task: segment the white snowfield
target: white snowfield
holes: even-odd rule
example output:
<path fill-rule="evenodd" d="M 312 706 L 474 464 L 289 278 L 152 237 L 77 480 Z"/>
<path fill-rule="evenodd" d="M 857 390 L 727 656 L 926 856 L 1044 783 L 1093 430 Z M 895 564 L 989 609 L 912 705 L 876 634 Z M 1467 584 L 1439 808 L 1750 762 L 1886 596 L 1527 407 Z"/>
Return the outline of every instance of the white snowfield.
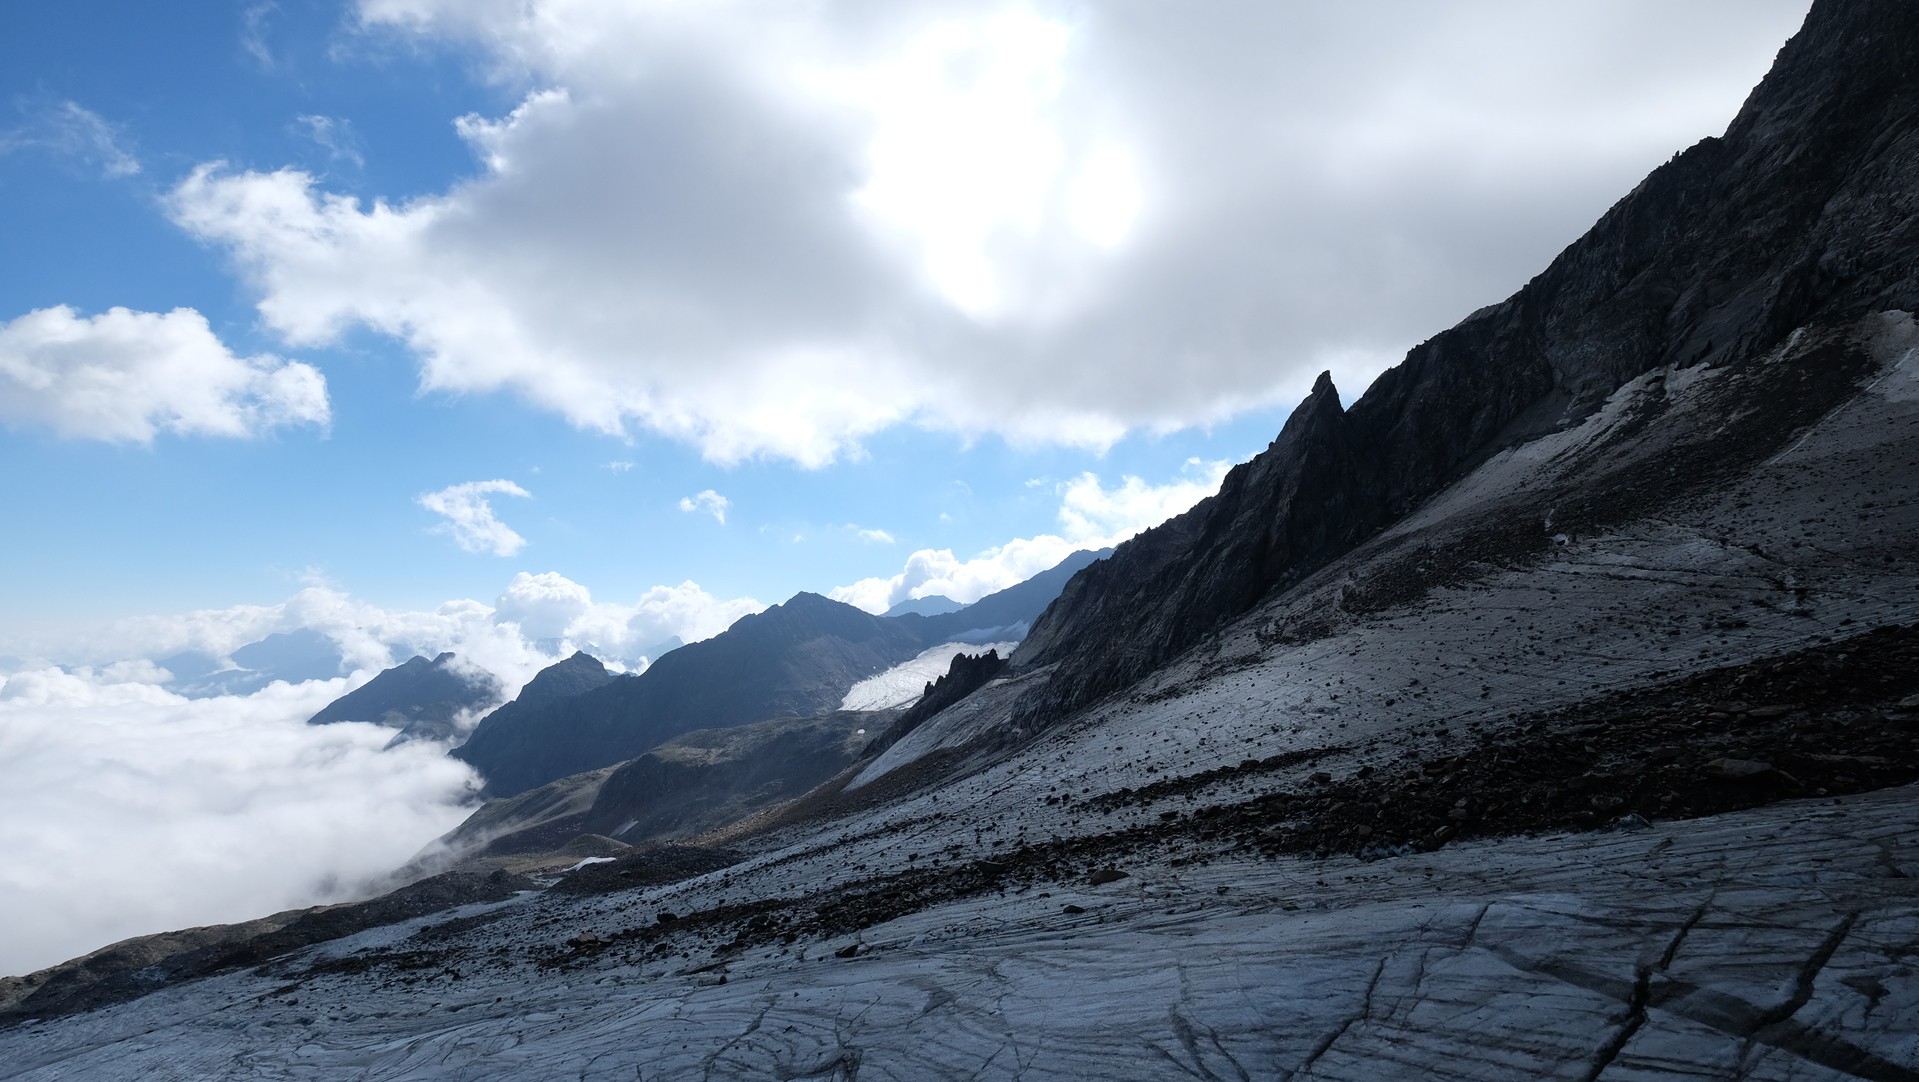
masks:
<path fill-rule="evenodd" d="M 849 940 L 750 951 L 704 973 L 601 961 L 542 975 L 519 962 L 461 965 L 461 976 L 409 984 L 346 976 L 231 975 L 163 991 L 120 1009 L 0 1033 L 0 1079 L 1022 1079 L 1147 1078 L 1485 1079 L 1596 1078 L 1902 1079 L 1919 1077 L 1919 878 L 1919 793 L 1900 789 L 1620 833 L 1566 835 L 1467 845 L 1381 862 L 1224 861 L 1196 869 L 1143 865 L 1119 883 L 951 902 L 865 931 L 857 957 L 833 957 Z M 549 898 L 517 903 L 547 908 L 540 922 L 511 921 L 517 946 L 607 921 L 606 898 L 557 905 Z M 402 940 L 410 924 L 326 947 L 329 956 Z"/>
<path fill-rule="evenodd" d="M 1002 657 L 1008 656 L 1018 643 L 1009 642 L 970 644 L 952 642 L 931 647 L 907 662 L 857 683 L 849 690 L 840 707 L 843 711 L 870 711 L 909 706 L 920 698 L 927 684 L 946 674 L 954 657 L 962 654 L 976 656 L 996 649 Z"/>

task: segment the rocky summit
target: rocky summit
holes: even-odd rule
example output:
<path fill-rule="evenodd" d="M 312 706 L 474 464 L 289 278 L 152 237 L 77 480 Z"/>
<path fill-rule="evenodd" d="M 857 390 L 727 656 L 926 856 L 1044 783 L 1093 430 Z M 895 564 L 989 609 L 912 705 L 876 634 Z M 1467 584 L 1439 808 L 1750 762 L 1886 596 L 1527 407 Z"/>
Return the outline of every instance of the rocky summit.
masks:
<path fill-rule="evenodd" d="M 165 965 L 208 939 L 131 946 L 1 990 L 0 1078 L 477 1078 L 1919 1079 L 1919 224 L 1919 7 L 1908 0 L 1820 0 L 1728 128 L 1658 168 L 1519 292 L 1423 342 L 1347 408 L 1324 377 L 1268 447 L 1192 510 L 1075 569 L 1011 655 L 953 656 L 914 707 L 841 710 L 851 683 L 926 649 L 928 621 L 966 622 L 966 613 L 872 617 L 806 594 L 625 678 L 575 657 L 484 722 L 464 752 L 499 794 L 434 859 L 460 866 L 419 896 L 449 899 L 430 914 L 401 904 L 215 936 L 224 964 Z"/>

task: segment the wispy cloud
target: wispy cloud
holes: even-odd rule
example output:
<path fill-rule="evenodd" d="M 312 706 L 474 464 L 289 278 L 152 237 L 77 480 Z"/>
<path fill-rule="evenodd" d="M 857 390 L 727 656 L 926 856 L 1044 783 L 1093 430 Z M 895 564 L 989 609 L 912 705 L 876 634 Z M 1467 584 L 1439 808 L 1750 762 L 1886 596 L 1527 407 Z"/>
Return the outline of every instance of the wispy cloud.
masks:
<path fill-rule="evenodd" d="M 855 525 L 850 525 L 856 536 L 862 540 L 870 543 L 887 544 L 897 543 L 895 537 L 885 530 L 881 529 L 862 528 Z"/>
<path fill-rule="evenodd" d="M 140 161 L 125 147 L 124 137 L 118 128 L 71 99 L 27 106 L 28 117 L 25 122 L 9 131 L 0 132 L 0 153 L 34 150 L 49 154 L 69 164 L 92 170 L 107 178 L 129 177 L 141 173 Z"/>
<path fill-rule="evenodd" d="M 635 466 L 634 462 L 626 460 L 618 460 L 605 463 L 603 468 L 616 473 L 623 473 L 631 471 Z"/>
<path fill-rule="evenodd" d="M 419 496 L 417 502 L 423 507 L 444 517 L 444 521 L 433 530 L 451 536 L 457 545 L 468 552 L 506 557 L 516 555 L 526 544 L 525 539 L 497 518 L 487 498 L 491 493 L 527 498 L 532 494 L 509 480 L 496 479 L 463 483 Z"/>
<path fill-rule="evenodd" d="M 294 131 L 327 151 L 330 161 L 347 163 L 356 168 L 364 167 L 365 161 L 361 143 L 356 130 L 349 119 L 315 114 L 297 116 L 293 126 Z"/>
<path fill-rule="evenodd" d="M 718 523 L 724 524 L 727 510 L 731 504 L 730 500 L 711 489 L 706 489 L 693 496 L 680 498 L 677 505 L 681 511 L 689 513 L 702 512 L 712 515 Z"/>
<path fill-rule="evenodd" d="M 242 10 L 239 42 L 243 50 L 257 62 L 262 69 L 271 71 L 278 65 L 267 43 L 267 32 L 272 18 L 277 12 L 279 5 L 271 0 L 252 4 Z"/>

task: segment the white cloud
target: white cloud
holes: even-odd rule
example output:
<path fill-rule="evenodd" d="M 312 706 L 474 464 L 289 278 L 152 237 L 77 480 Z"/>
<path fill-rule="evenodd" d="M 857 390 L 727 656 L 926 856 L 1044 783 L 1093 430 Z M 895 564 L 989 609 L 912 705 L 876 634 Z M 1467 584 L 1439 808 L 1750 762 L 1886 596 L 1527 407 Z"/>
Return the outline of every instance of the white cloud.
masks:
<path fill-rule="evenodd" d="M 709 514 L 719 523 L 724 524 L 726 512 L 731 505 L 730 500 L 711 489 L 702 491 L 694 496 L 681 498 L 678 502 L 678 507 L 682 512 L 693 513 L 699 512 Z"/>
<path fill-rule="evenodd" d="M 858 538 L 869 543 L 888 544 L 896 544 L 896 539 L 888 531 L 881 529 L 873 529 L 851 526 Z"/>
<path fill-rule="evenodd" d="M 9 425 L 46 427 L 65 437 L 148 443 L 162 430 L 180 435 L 255 436 L 276 427 L 294 424 L 327 425 L 330 415 L 324 377 L 312 366 L 267 355 L 238 358 L 214 335 L 201 313 L 184 307 L 167 313 L 140 312 L 118 307 L 88 318 L 66 305 L 32 311 L 0 326 L 0 421 Z"/>
<path fill-rule="evenodd" d="M 1115 488 L 1106 488 L 1092 472 L 1054 486 L 1062 501 L 1057 515 L 1061 532 L 1014 539 L 963 561 L 949 549 L 922 549 L 909 556 L 902 571 L 892 576 L 870 578 L 831 590 L 828 596 L 878 614 L 903 601 L 937 594 L 966 604 L 1051 568 L 1076 551 L 1107 548 L 1192 507 L 1198 501 L 1217 492 L 1230 464 L 1188 459 L 1182 477 L 1157 487 L 1129 474 Z"/>
<path fill-rule="evenodd" d="M 619 473 L 629 472 L 636 466 L 634 462 L 626 460 L 617 460 L 604 463 L 604 468 L 612 472 Z"/>
<path fill-rule="evenodd" d="M 526 544 L 525 539 L 497 518 L 486 496 L 495 493 L 530 499 L 530 493 L 511 481 L 496 479 L 452 485 L 445 489 L 421 495 L 416 500 L 422 507 L 444 517 L 445 521 L 433 528 L 434 532 L 447 533 L 464 551 L 507 557 L 517 554 Z"/>
<path fill-rule="evenodd" d="M 191 649 L 225 659 L 237 648 L 277 633 L 306 629 L 324 634 L 341 648 L 356 686 L 399 658 L 451 651 L 500 678 L 510 698 L 535 672 L 579 648 L 623 668 L 638 665 L 645 651 L 674 636 L 688 643 L 712 637 L 745 615 L 764 610 L 765 604 L 751 597 L 719 598 L 692 582 L 651 587 L 629 605 L 596 601 L 587 587 L 554 572 L 516 574 L 492 605 L 469 599 L 450 600 L 430 611 L 382 609 L 327 585 L 308 586 L 283 602 L 137 617 L 61 637 L 16 633 L 0 637 L 0 653 L 35 659 L 27 667 L 80 666 L 124 682 L 159 683 L 150 661 Z"/>
<path fill-rule="evenodd" d="M 519 572 L 494 604 L 498 619 L 516 623 L 527 637 L 534 639 L 550 639 L 562 636 L 573 622 L 592 609 L 593 602 L 588 588 L 554 572 L 535 574 Z"/>
<path fill-rule="evenodd" d="M 1218 4 L 1201 20 L 1174 4 L 640 5 L 582 0 L 361 0 L 360 20 L 369 31 L 475 50 L 501 83 L 526 89 L 507 115 L 458 119 L 477 173 L 408 203 L 358 202 L 301 173 L 201 168 L 171 193 L 172 216 L 194 235 L 224 247 L 259 295 L 263 321 L 294 344 L 327 342 L 357 325 L 399 338 L 418 357 L 426 390 L 514 392 L 583 426 L 618 434 L 636 426 L 688 442 L 719 463 L 770 455 L 816 466 L 857 451 L 863 438 L 896 424 L 1099 447 L 1129 431 L 1203 424 L 1296 395 L 1339 358 L 1354 391 L 1411 344 L 1519 286 L 1655 164 L 1725 123 L 1805 8 L 1805 0 L 1417 5 Z"/>
<path fill-rule="evenodd" d="M 496 619 L 516 624 L 529 639 L 561 641 L 559 654 L 582 648 L 598 656 L 636 663 L 648 651 L 673 637 L 689 643 L 713 637 L 743 616 L 762 611 L 766 606 L 753 598 L 719 599 L 689 580 L 676 586 L 655 586 L 630 605 L 595 602 L 588 588 L 554 572 L 531 574 L 521 572 L 496 602 Z"/>
<path fill-rule="evenodd" d="M 28 121 L 15 129 L 0 133 L 0 153 L 28 149 L 42 151 L 68 163 L 97 171 L 102 177 L 119 179 L 141 173 L 140 163 L 122 144 L 123 138 L 118 129 L 97 114 L 70 100 L 35 105 Z"/>
<path fill-rule="evenodd" d="M 473 776 L 430 745 L 410 744 L 382 752 L 392 731 L 362 724 L 306 727 L 303 720 L 399 657 L 446 651 L 501 678 L 510 696 L 541 668 L 578 647 L 631 668 L 643 651 L 675 636 L 690 642 L 709 637 L 765 605 L 750 598 L 720 599 L 691 582 L 649 589 L 628 606 L 595 602 L 586 587 L 551 572 L 516 575 L 493 607 L 474 600 L 451 600 L 431 611 L 387 611 L 324 585 L 310 585 L 283 602 L 126 620 L 62 643 L 5 641 L 0 652 L 54 656 L 72 668 L 36 663 L 0 677 L 0 927 L 0 973 L 25 972 L 133 935 L 251 917 L 351 897 L 465 817 Z M 151 659 L 190 649 L 225 657 L 243 644 L 301 628 L 319 631 L 338 643 L 356 671 L 349 677 L 270 687 L 252 696 L 186 700 L 159 687 L 168 677 Z"/>
<path fill-rule="evenodd" d="M 1215 493 L 1232 464 L 1224 461 L 1206 462 L 1193 457 L 1184 464 L 1184 477 L 1163 485 L 1153 486 L 1137 476 L 1124 476 L 1117 488 L 1106 489 L 1095 474 L 1087 472 L 1057 487 L 1062 502 L 1057 516 L 1066 537 L 1098 547 L 1113 544 L 1189 509 L 1200 500 Z"/>
<path fill-rule="evenodd" d="M 305 726 L 303 720 L 347 688 L 345 679 L 273 686 L 251 697 L 186 701 L 144 683 L 120 681 L 112 674 L 47 670 L 13 674 L 0 683 L 0 922 L 0 973 L 24 973 L 129 936 L 261 916 L 285 909 L 352 898 L 466 816 L 474 777 L 431 745 L 406 745 L 382 752 L 392 732 L 372 725 Z"/>

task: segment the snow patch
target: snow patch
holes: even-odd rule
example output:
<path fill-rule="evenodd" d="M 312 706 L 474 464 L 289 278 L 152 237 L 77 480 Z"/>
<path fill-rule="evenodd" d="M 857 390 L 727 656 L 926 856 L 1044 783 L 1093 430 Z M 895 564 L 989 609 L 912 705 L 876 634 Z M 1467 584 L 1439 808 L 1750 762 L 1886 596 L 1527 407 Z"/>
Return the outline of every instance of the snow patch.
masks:
<path fill-rule="evenodd" d="M 927 649 L 909 661 L 855 684 L 845 697 L 839 709 L 849 711 L 867 711 L 909 706 L 922 695 L 926 685 L 947 673 L 953 658 L 959 655 L 977 656 L 996 649 L 1004 656 L 1009 655 L 1016 644 L 1009 642 L 974 644 L 950 642 Z"/>

